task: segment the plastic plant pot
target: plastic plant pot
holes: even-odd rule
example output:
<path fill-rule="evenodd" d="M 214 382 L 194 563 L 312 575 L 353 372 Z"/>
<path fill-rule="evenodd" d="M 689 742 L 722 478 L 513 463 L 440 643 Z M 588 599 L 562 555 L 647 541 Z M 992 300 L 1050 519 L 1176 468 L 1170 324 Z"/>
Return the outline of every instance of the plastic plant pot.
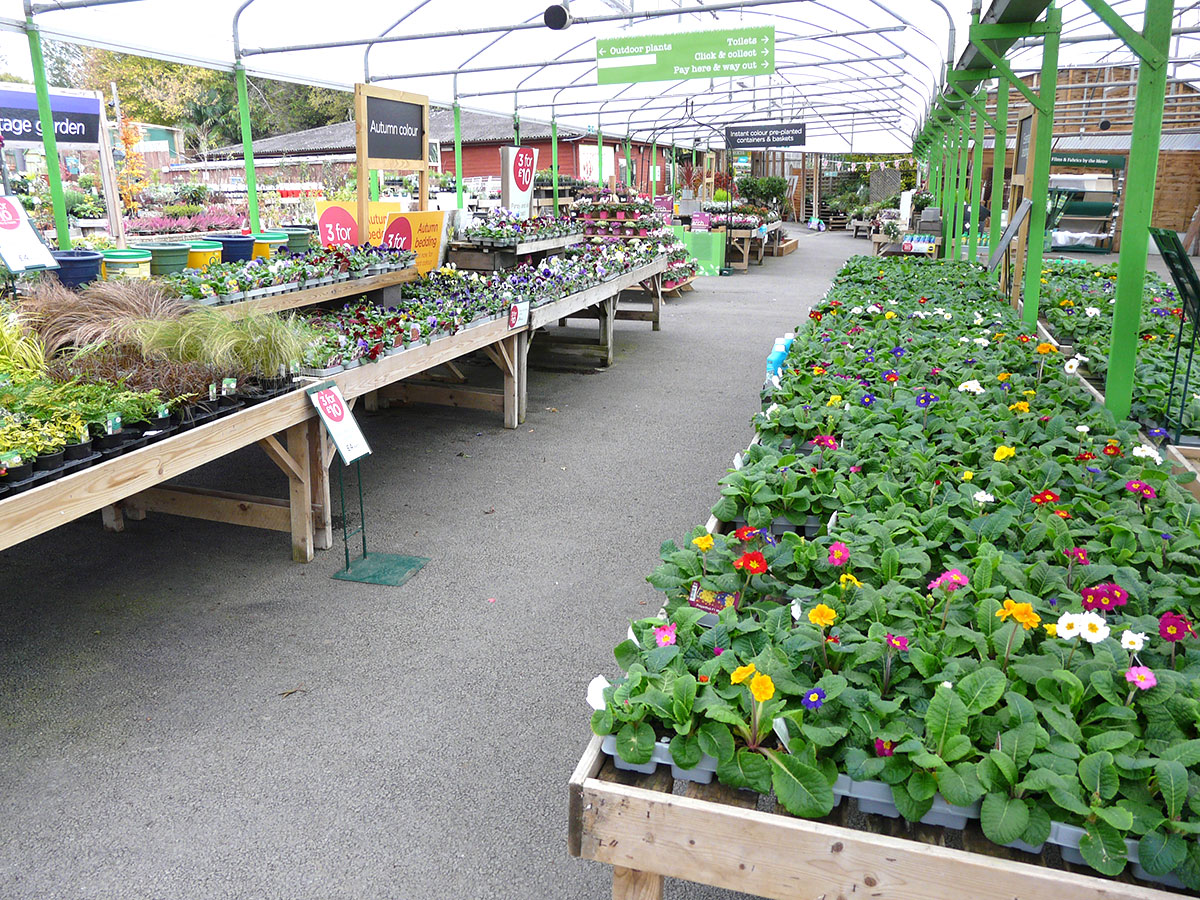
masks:
<path fill-rule="evenodd" d="M 919 820 L 922 824 L 935 825 L 954 830 L 962 830 L 970 819 L 979 819 L 981 804 L 976 803 L 969 807 L 962 807 L 949 804 L 939 795 L 935 795 L 932 805 L 928 813 Z"/>
<path fill-rule="evenodd" d="M 211 240 L 220 243 L 222 247 L 222 262 L 247 261 L 251 260 L 255 242 L 254 236 L 250 235 L 219 234 L 209 236 Z"/>
<path fill-rule="evenodd" d="M 117 277 L 149 278 L 151 274 L 152 254 L 144 250 L 127 249 L 125 250 L 110 250 L 102 251 L 102 274 L 105 279 L 111 279 Z"/>
<path fill-rule="evenodd" d="M 187 257 L 187 267 L 195 269 L 206 269 L 209 265 L 220 262 L 222 257 L 222 245 L 215 241 L 201 240 L 188 243 L 189 251 Z"/>
<path fill-rule="evenodd" d="M 307 251 L 311 247 L 312 230 L 305 227 L 280 227 L 279 232 L 287 235 L 287 245 L 290 252 L 295 253 L 302 253 Z"/>
<path fill-rule="evenodd" d="M 279 231 L 269 231 L 250 235 L 254 240 L 252 255 L 253 259 L 265 258 L 269 259 L 278 253 L 280 249 L 288 245 L 289 237 L 286 233 Z"/>
<path fill-rule="evenodd" d="M 849 794 L 857 800 L 859 809 L 864 814 L 882 815 L 891 818 L 899 817 L 899 811 L 895 805 L 890 785 L 877 781 L 853 781 Z"/>
<path fill-rule="evenodd" d="M 162 276 L 182 272 L 187 266 L 190 250 L 189 244 L 185 242 L 173 243 L 165 242 L 135 244 L 131 249 L 147 251 L 151 256 L 150 271 L 153 276 Z"/>
<path fill-rule="evenodd" d="M 56 250 L 51 253 L 59 265 L 58 278 L 65 287 L 76 288 L 100 278 L 103 256 L 99 251 L 85 250 L 72 250 L 60 251 Z"/>

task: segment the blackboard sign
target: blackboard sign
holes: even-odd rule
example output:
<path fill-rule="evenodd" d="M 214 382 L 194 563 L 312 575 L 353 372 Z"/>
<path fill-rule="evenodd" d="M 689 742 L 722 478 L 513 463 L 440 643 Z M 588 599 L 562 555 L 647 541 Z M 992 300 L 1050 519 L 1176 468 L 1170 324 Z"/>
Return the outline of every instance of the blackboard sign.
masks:
<path fill-rule="evenodd" d="M 1026 172 L 1030 155 L 1033 117 L 1028 115 L 1019 120 L 1018 125 L 1016 145 L 1016 152 L 1013 169 L 1013 176 L 1022 176 Z"/>
<path fill-rule="evenodd" d="M 1032 207 L 1032 201 L 1027 198 L 1021 201 L 1007 227 L 1003 233 L 997 246 L 993 249 L 987 265 L 988 272 L 993 272 L 999 267 L 1005 253 L 1016 236 L 1019 229 Z M 1039 240 L 1043 239 L 1039 236 Z"/>
<path fill-rule="evenodd" d="M 367 140 L 367 157 L 374 159 L 411 160 L 424 160 L 426 151 L 423 129 L 423 107 L 419 104 L 367 95 L 366 100 L 367 123 L 365 128 Z"/>
<path fill-rule="evenodd" d="M 802 146 L 806 143 L 806 127 L 804 123 L 781 124 L 764 123 L 759 125 L 731 126 L 725 128 L 725 142 L 727 150 L 736 150 L 746 148 L 782 148 Z"/>

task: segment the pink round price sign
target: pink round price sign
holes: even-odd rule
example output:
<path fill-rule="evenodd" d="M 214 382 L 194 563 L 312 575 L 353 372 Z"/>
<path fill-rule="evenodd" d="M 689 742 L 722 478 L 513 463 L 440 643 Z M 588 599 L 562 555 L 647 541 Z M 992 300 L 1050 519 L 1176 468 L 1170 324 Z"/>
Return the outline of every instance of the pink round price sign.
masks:
<path fill-rule="evenodd" d="M 317 392 L 317 401 L 323 414 L 332 422 L 340 422 L 345 418 L 346 410 L 338 394 L 331 390 L 327 389 Z"/>
<path fill-rule="evenodd" d="M 318 229 L 321 241 L 324 246 L 343 245 L 355 245 L 359 243 L 357 222 L 348 210 L 340 207 L 330 207 L 323 212 L 319 220 Z"/>
<path fill-rule="evenodd" d="M 397 218 L 389 224 L 382 238 L 381 246 L 388 249 L 401 250 L 413 250 L 412 223 L 406 218 Z"/>
<path fill-rule="evenodd" d="M 18 228 L 20 224 L 20 219 L 13 202 L 5 198 L 0 196 L 0 229 L 11 230 Z"/>
<path fill-rule="evenodd" d="M 532 182 L 534 173 L 534 151 L 527 147 L 522 147 L 514 154 L 513 173 L 516 186 L 519 191 L 524 192 L 528 190 Z"/>

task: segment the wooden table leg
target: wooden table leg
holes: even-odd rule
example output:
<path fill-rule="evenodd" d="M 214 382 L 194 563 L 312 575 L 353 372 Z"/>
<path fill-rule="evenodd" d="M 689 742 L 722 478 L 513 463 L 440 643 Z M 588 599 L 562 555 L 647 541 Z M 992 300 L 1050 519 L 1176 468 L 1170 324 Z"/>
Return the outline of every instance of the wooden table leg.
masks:
<path fill-rule="evenodd" d="M 600 364 L 607 366 L 612 365 L 614 358 L 615 319 L 618 297 L 614 296 L 603 301 L 600 305 L 599 325 L 600 329 L 600 346 L 604 352 Z"/>
<path fill-rule="evenodd" d="M 291 528 L 293 548 L 293 560 L 299 562 L 311 562 L 314 555 L 311 475 L 312 471 L 309 448 L 308 421 L 289 427 L 286 432 L 288 453 L 295 465 L 295 472 L 289 472 L 289 493 Z"/>
<path fill-rule="evenodd" d="M 319 419 L 313 418 L 308 420 L 308 443 L 311 466 L 310 486 L 313 515 L 313 544 L 315 549 L 328 550 L 332 545 L 332 526 L 329 471 L 332 455 L 332 443 L 327 437 Z"/>
<path fill-rule="evenodd" d="M 505 358 L 505 364 L 503 368 L 504 426 L 510 429 L 516 429 L 520 416 L 520 380 L 518 374 L 519 337 L 522 333 L 517 333 L 503 339 L 499 345 Z"/>
<path fill-rule="evenodd" d="M 653 315 L 652 324 L 652 331 L 661 331 L 660 318 L 660 314 L 662 299 L 662 276 L 660 272 L 652 278 L 654 289 L 652 300 L 652 311 Z"/>
<path fill-rule="evenodd" d="M 517 336 L 516 362 L 518 414 L 517 412 L 517 424 L 523 424 L 526 418 L 528 394 L 528 355 L 532 335 L 527 331 L 522 331 Z"/>
<path fill-rule="evenodd" d="M 111 532 L 124 532 L 124 515 L 120 504 L 113 504 L 101 508 L 102 521 L 104 529 Z"/>
<path fill-rule="evenodd" d="M 664 878 L 660 875 L 621 867 L 613 865 L 613 887 L 612 894 L 613 900 L 662 900 L 664 893 Z"/>

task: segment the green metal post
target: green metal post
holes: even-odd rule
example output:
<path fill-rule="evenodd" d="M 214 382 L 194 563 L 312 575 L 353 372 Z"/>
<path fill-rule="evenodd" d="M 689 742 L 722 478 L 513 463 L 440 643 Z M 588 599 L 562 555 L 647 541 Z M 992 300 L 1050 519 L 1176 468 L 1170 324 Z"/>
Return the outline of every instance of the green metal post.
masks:
<path fill-rule="evenodd" d="M 1029 217 L 1028 246 L 1025 265 L 1023 299 L 1023 318 L 1028 328 L 1033 331 L 1037 324 L 1046 228 L 1050 162 L 1053 134 L 1053 121 L 1057 89 L 1057 74 L 1062 14 L 1052 0 L 1047 11 L 1047 28 L 1044 38 L 1042 67 L 1038 87 L 1040 105 L 1037 112 L 1036 145 L 1032 152 L 1033 172 L 1028 196 L 1033 202 Z"/>
<path fill-rule="evenodd" d="M 951 245 L 953 226 L 952 210 L 953 197 L 952 180 L 955 162 L 957 158 L 957 136 L 947 128 L 943 131 L 944 153 L 942 180 L 941 208 L 943 225 L 942 232 L 943 237 L 942 258 L 948 258 Z"/>
<path fill-rule="evenodd" d="M 658 185 L 657 158 L 658 160 L 657 143 L 656 136 L 652 142 L 650 169 L 648 174 L 651 187 L 651 197 L 657 195 Z"/>
<path fill-rule="evenodd" d="M 1148 246 L 1148 229 L 1152 217 L 1162 122 L 1173 11 L 1172 0 L 1147 0 L 1142 37 L 1152 50 L 1160 53 L 1159 65 L 1152 65 L 1143 57 L 1139 65 L 1131 144 L 1134 149 L 1129 158 L 1125 187 L 1125 197 L 1110 353 L 1105 391 L 1106 405 L 1117 419 L 1128 418 L 1131 408 Z"/>
<path fill-rule="evenodd" d="M 32 18 L 28 17 L 26 24 L 42 137 L 59 250 L 70 250 L 71 244 L 57 145 L 45 71 L 40 33 Z M 108 140 L 108 135 L 102 135 L 101 140 Z M 108 202 L 120 202 L 110 197 Z"/>
<path fill-rule="evenodd" d="M 983 116 L 976 113 L 975 124 L 973 159 L 971 173 L 971 229 L 968 244 L 968 261 L 977 262 L 982 218 L 980 211 L 982 207 L 982 175 L 984 156 L 985 125 Z"/>
<path fill-rule="evenodd" d="M 514 144 L 520 147 L 521 143 L 520 124 L 519 113 L 514 111 L 513 123 L 514 133 Z"/>
<path fill-rule="evenodd" d="M 559 175 L 558 152 L 558 137 L 556 120 L 552 112 L 551 127 L 551 166 L 553 209 L 555 217 L 559 215 Z"/>
<path fill-rule="evenodd" d="M 235 67 L 246 180 L 249 224 L 251 231 L 256 233 L 260 231 L 260 223 L 252 142 L 252 133 L 247 86 L 247 79 L 244 67 L 240 62 Z"/>
<path fill-rule="evenodd" d="M 970 132 L 966 125 L 960 125 L 959 132 L 960 136 L 955 189 L 954 232 L 953 260 L 959 260 L 962 251 L 961 247 L 964 230 L 964 210 L 967 197 L 968 175 L 967 169 L 968 147 Z"/>
<path fill-rule="evenodd" d="M 995 118 L 999 128 L 996 132 L 993 156 L 993 169 L 991 189 L 991 218 L 989 236 L 989 254 L 994 252 L 999 245 L 1002 233 L 1001 212 L 1003 202 L 1007 153 L 1007 137 L 1009 85 L 1005 77 L 1001 76 L 998 80 L 997 100 Z"/>
<path fill-rule="evenodd" d="M 464 190 L 462 166 L 462 144 L 461 111 L 460 105 L 456 102 L 453 106 L 454 120 L 454 143 L 457 202 L 455 207 L 460 210 L 464 208 Z"/>
<path fill-rule="evenodd" d="M 369 171 L 369 196 L 371 201 L 378 201 L 380 198 L 380 174 L 376 169 Z"/>
<path fill-rule="evenodd" d="M 602 130 L 598 125 L 597 134 L 598 158 L 597 169 L 598 186 L 602 189 L 604 184 L 603 177 L 603 139 Z"/>
<path fill-rule="evenodd" d="M 627 187 L 632 187 L 633 181 L 632 176 L 631 153 L 631 142 L 628 135 L 625 142 L 625 154 L 626 170 L 625 181 Z"/>

